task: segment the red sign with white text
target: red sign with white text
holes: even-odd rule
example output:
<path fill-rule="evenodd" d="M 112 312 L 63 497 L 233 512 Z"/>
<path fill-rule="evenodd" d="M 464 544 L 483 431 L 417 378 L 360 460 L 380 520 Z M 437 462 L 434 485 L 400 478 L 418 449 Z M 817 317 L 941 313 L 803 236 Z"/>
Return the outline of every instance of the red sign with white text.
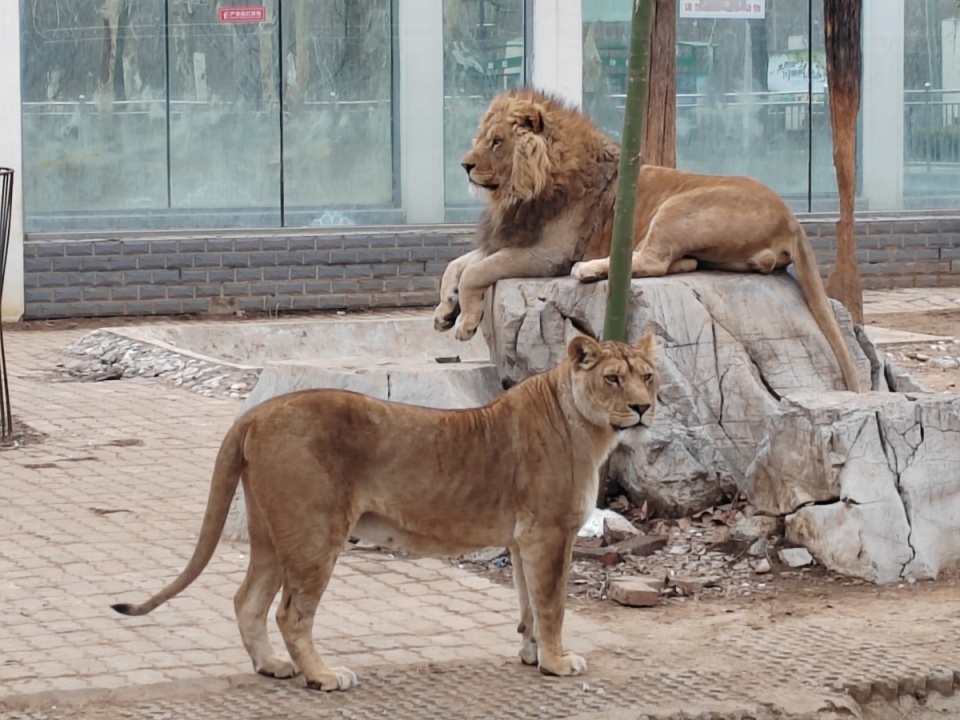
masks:
<path fill-rule="evenodd" d="M 261 23 L 265 21 L 266 17 L 266 10 L 264 6 L 230 6 L 218 8 L 218 19 L 220 23 Z"/>

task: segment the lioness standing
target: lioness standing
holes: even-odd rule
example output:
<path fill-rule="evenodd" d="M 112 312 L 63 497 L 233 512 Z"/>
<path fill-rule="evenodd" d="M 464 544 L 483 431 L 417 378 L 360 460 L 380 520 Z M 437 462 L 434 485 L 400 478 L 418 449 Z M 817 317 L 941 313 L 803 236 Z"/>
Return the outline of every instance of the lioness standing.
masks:
<path fill-rule="evenodd" d="M 456 338 L 467 341 L 475 334 L 483 315 L 483 293 L 500 279 L 557 276 L 569 273 L 586 283 L 607 277 L 608 272 L 620 148 L 585 115 L 553 98 L 533 90 L 509 90 L 494 99 L 482 117 L 471 147 L 461 160 L 472 188 L 487 198 L 475 237 L 478 248 L 451 262 L 444 273 L 434 323 L 438 331 L 455 327 Z M 632 277 L 651 277 L 702 269 L 769 273 L 793 263 L 807 304 L 837 358 L 848 390 L 859 391 L 856 369 L 826 295 L 812 247 L 802 226 L 784 201 L 770 188 L 751 178 L 695 174 L 646 164 L 640 171 L 634 220 Z"/>
<path fill-rule="evenodd" d="M 318 604 L 349 533 L 382 546 L 404 548 L 423 555 L 447 556 L 486 546 L 505 546 L 510 550 L 520 610 L 521 660 L 550 675 L 575 675 L 586 671 L 586 660 L 563 649 L 561 638 L 567 579 L 575 535 L 593 508 L 598 488 L 598 470 L 625 429 L 652 425 L 659 379 L 655 367 L 656 339 L 650 334 L 634 346 L 579 337 L 569 342 L 567 359 L 557 367 L 519 383 L 485 407 L 465 410 L 437 410 L 383 401 L 341 390 L 308 390 L 275 397 L 245 412 L 228 431 L 216 459 L 207 507 L 194 553 L 178 579 L 140 605 L 119 604 L 112 607 L 125 615 L 144 615 L 187 588 L 206 567 L 218 543 L 237 484 L 243 482 L 250 539 L 249 571 L 234 599 L 240 634 L 257 672 L 282 679 L 302 672 L 309 687 L 324 690 L 347 689 L 358 681 L 348 668 L 326 666 L 316 649 L 311 632 Z M 268 639 L 266 619 L 272 601 L 282 586 L 277 621 L 292 661 L 276 655 Z"/>

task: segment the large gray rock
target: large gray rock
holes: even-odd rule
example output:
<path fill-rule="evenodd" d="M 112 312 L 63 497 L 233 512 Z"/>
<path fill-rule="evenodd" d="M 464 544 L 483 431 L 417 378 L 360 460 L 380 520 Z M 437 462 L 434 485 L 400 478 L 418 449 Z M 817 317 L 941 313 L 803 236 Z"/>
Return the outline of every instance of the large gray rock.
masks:
<path fill-rule="evenodd" d="M 960 397 L 948 394 L 871 393 L 857 396 L 846 393 L 807 393 L 788 395 L 766 421 L 766 435 L 748 471 L 744 488 L 757 511 L 786 516 L 787 539 L 805 545 L 820 563 L 836 571 L 875 582 L 887 582 L 901 578 L 932 578 L 960 562 Z"/>
<path fill-rule="evenodd" d="M 707 508 L 744 483 L 745 473 L 767 431 L 765 423 L 784 395 L 802 390 L 841 391 L 845 386 L 835 357 L 806 305 L 798 285 L 787 273 L 770 276 L 722 273 L 697 273 L 635 281 L 631 283 L 629 340 L 633 341 L 652 329 L 661 340 L 659 411 L 652 430 L 634 432 L 610 458 L 609 475 L 618 480 L 635 502 L 647 501 L 657 510 L 668 515 L 686 515 Z M 594 336 L 601 335 L 606 299 L 607 283 L 584 285 L 571 278 L 503 280 L 488 295 L 483 329 L 502 379 L 513 382 L 552 366 L 564 358 L 566 342 L 582 331 Z M 865 387 L 886 387 L 885 374 L 871 364 L 858 343 L 849 314 L 836 302 L 833 306 Z"/>

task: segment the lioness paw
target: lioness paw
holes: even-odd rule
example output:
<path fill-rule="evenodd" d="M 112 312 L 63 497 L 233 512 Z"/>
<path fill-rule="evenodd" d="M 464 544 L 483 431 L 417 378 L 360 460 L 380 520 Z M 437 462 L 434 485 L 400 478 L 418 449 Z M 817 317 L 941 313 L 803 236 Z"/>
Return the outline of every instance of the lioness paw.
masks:
<path fill-rule="evenodd" d="M 572 653 L 565 653 L 561 656 L 552 658 L 541 658 L 539 666 L 540 672 L 545 675 L 566 676 L 577 676 L 587 671 L 587 661 L 582 657 Z"/>
<path fill-rule="evenodd" d="M 269 658 L 259 666 L 255 664 L 255 671 L 260 674 L 269 677 L 280 679 L 292 678 L 298 674 L 298 670 L 292 662 L 276 656 Z"/>
<path fill-rule="evenodd" d="M 306 680 L 306 686 L 311 689 L 324 691 L 345 690 L 358 685 L 358 680 L 356 675 L 352 671 L 345 667 L 330 668 L 328 672 Z"/>
<path fill-rule="evenodd" d="M 523 664 L 530 665 L 538 665 L 538 654 L 536 641 L 532 639 L 524 638 L 521 643 L 521 647 L 519 653 L 520 658 Z"/>

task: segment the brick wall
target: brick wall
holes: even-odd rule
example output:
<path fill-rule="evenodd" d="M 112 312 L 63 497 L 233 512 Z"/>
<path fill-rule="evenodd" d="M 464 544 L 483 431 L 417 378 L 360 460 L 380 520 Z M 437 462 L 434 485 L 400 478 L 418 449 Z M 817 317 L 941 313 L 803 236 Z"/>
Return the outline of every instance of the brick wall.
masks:
<path fill-rule="evenodd" d="M 374 307 L 429 306 L 437 302 L 440 277 L 447 263 L 470 248 L 470 226 L 444 226 L 423 228 L 373 229 L 344 233 L 291 231 L 262 234 L 247 233 L 182 236 L 159 235 L 116 238 L 76 237 L 69 238 L 29 237 L 25 245 L 26 318 L 233 312 L 237 310 L 306 310 Z M 929 215 L 907 217 L 901 216 L 864 218 L 857 223 L 858 254 L 864 287 L 960 286 L 960 217 Z M 835 254 L 835 218 L 812 215 L 803 219 L 824 274 L 828 273 Z"/>
<path fill-rule="evenodd" d="M 231 312 L 235 310 L 303 310 L 434 305 L 438 297 L 440 276 L 449 261 L 467 250 L 471 235 L 468 227 L 435 228 L 329 234 L 291 232 L 266 235 L 220 233 L 210 237 L 136 237 L 116 239 L 78 238 L 65 239 L 29 238 L 24 247 L 26 318 L 37 318 Z"/>
<path fill-rule="evenodd" d="M 896 217 L 882 217 L 859 220 L 856 225 L 857 241 L 857 253 L 863 288 L 868 289 L 881 289 L 903 287 L 960 287 L 960 217 L 945 215 L 928 215 L 909 217 L 902 216 Z M 816 253 L 823 277 L 827 277 L 836 256 L 835 218 L 816 218 L 803 221 Z"/>

